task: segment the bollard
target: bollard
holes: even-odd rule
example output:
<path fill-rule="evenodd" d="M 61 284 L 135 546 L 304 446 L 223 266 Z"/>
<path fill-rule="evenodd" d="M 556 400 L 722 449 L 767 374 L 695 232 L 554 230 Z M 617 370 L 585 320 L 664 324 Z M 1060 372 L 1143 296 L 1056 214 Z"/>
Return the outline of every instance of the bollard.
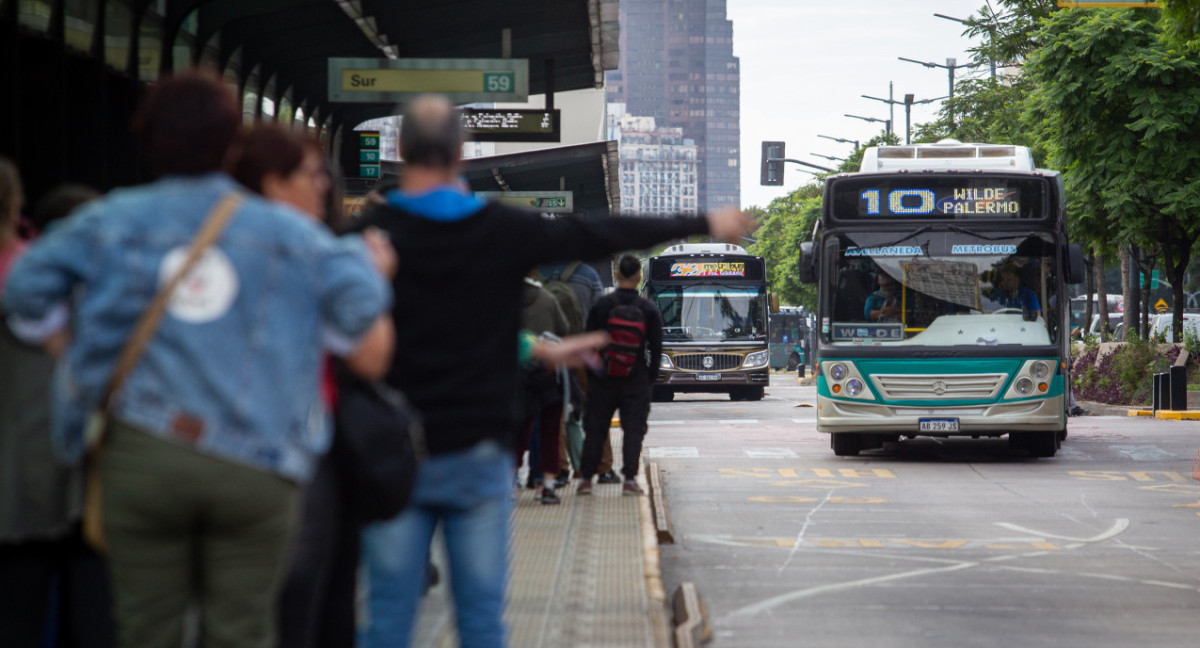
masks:
<path fill-rule="evenodd" d="M 1172 366 L 1169 370 L 1169 390 L 1170 410 L 1181 411 L 1185 411 L 1188 409 L 1187 400 L 1187 371 L 1186 366 Z"/>
<path fill-rule="evenodd" d="M 1153 375 L 1152 394 L 1152 410 L 1155 412 L 1165 409 L 1170 409 L 1169 403 L 1164 402 L 1168 395 L 1166 387 L 1166 383 L 1169 375 L 1165 373 L 1157 373 Z"/>

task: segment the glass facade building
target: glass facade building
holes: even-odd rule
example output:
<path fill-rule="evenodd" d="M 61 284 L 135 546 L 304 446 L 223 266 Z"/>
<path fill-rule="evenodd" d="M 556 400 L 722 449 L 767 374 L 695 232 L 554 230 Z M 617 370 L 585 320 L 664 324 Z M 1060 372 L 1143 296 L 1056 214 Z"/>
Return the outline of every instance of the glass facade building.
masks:
<path fill-rule="evenodd" d="M 618 70 L 606 73 L 610 103 L 625 103 L 628 114 L 653 117 L 659 128 L 681 128 L 683 137 L 695 141 L 698 158 L 697 206 L 701 211 L 740 203 L 740 104 L 740 79 L 739 62 L 732 52 L 733 25 L 726 17 L 726 0 L 622 0 L 620 15 L 621 28 L 620 65 Z"/>

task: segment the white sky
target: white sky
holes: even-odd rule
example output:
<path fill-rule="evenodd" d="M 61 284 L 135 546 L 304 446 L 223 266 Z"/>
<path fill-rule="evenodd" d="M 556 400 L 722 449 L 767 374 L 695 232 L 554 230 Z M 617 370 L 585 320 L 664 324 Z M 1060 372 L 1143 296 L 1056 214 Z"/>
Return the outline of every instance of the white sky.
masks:
<path fill-rule="evenodd" d="M 984 6 L 984 0 L 727 0 L 727 17 L 733 22 L 734 54 L 741 59 L 741 206 L 766 206 L 773 199 L 787 194 L 812 179 L 799 165 L 786 163 L 783 187 L 760 187 L 761 142 L 767 140 L 785 141 L 787 157 L 825 166 L 838 164 L 810 154 L 845 157 L 853 146 L 818 137 L 822 135 L 864 142 L 882 131 L 884 124 L 845 117 L 845 113 L 886 120 L 890 105 L 859 96 L 888 97 L 888 81 L 894 82 L 894 98 L 902 102 L 906 93 L 913 93 L 917 101 L 942 97 L 948 92 L 948 71 L 898 60 L 897 56 L 943 64 L 952 57 L 961 65 L 971 61 L 966 50 L 978 43 L 962 35 L 965 26 L 932 15 L 936 13 L 966 19 Z M 913 125 L 932 120 L 941 102 L 912 106 Z M 895 132 L 903 139 L 905 117 L 903 105 L 895 106 Z M 956 79 L 987 75 L 987 67 L 957 70 Z"/>

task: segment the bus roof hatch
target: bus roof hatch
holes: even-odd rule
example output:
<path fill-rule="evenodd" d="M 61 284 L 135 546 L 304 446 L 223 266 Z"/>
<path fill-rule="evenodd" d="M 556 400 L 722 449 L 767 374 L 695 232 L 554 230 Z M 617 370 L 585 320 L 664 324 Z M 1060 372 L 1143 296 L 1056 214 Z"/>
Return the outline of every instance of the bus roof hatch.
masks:
<path fill-rule="evenodd" d="M 893 172 L 901 170 L 917 171 L 924 170 L 1000 170 L 1033 172 L 1035 168 L 1031 151 L 1025 146 L 964 143 L 951 139 L 944 139 L 936 143 L 899 146 L 888 146 L 870 147 L 865 150 L 859 172 Z"/>

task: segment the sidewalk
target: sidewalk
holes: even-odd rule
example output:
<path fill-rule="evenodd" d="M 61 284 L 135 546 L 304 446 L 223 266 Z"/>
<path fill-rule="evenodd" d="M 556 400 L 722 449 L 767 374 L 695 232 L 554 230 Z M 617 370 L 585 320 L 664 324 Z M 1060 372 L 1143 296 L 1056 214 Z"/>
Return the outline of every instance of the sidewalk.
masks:
<path fill-rule="evenodd" d="M 515 504 L 511 542 L 510 581 L 505 617 L 509 627 L 509 646 L 516 648 L 576 648 L 580 647 L 645 648 L 668 648 L 669 621 L 658 570 L 658 551 L 647 497 L 621 496 L 621 484 L 596 485 L 591 496 L 575 497 L 575 482 L 560 490 L 561 505 L 543 505 L 534 499 L 534 490 L 522 489 Z M 444 648 L 458 646 L 447 586 L 448 575 L 440 538 L 435 541 L 434 562 L 440 566 L 441 582 L 428 593 L 422 604 L 414 646 Z M 620 460 L 620 428 L 612 429 L 615 459 Z M 638 478 L 648 493 L 643 470 Z"/>

